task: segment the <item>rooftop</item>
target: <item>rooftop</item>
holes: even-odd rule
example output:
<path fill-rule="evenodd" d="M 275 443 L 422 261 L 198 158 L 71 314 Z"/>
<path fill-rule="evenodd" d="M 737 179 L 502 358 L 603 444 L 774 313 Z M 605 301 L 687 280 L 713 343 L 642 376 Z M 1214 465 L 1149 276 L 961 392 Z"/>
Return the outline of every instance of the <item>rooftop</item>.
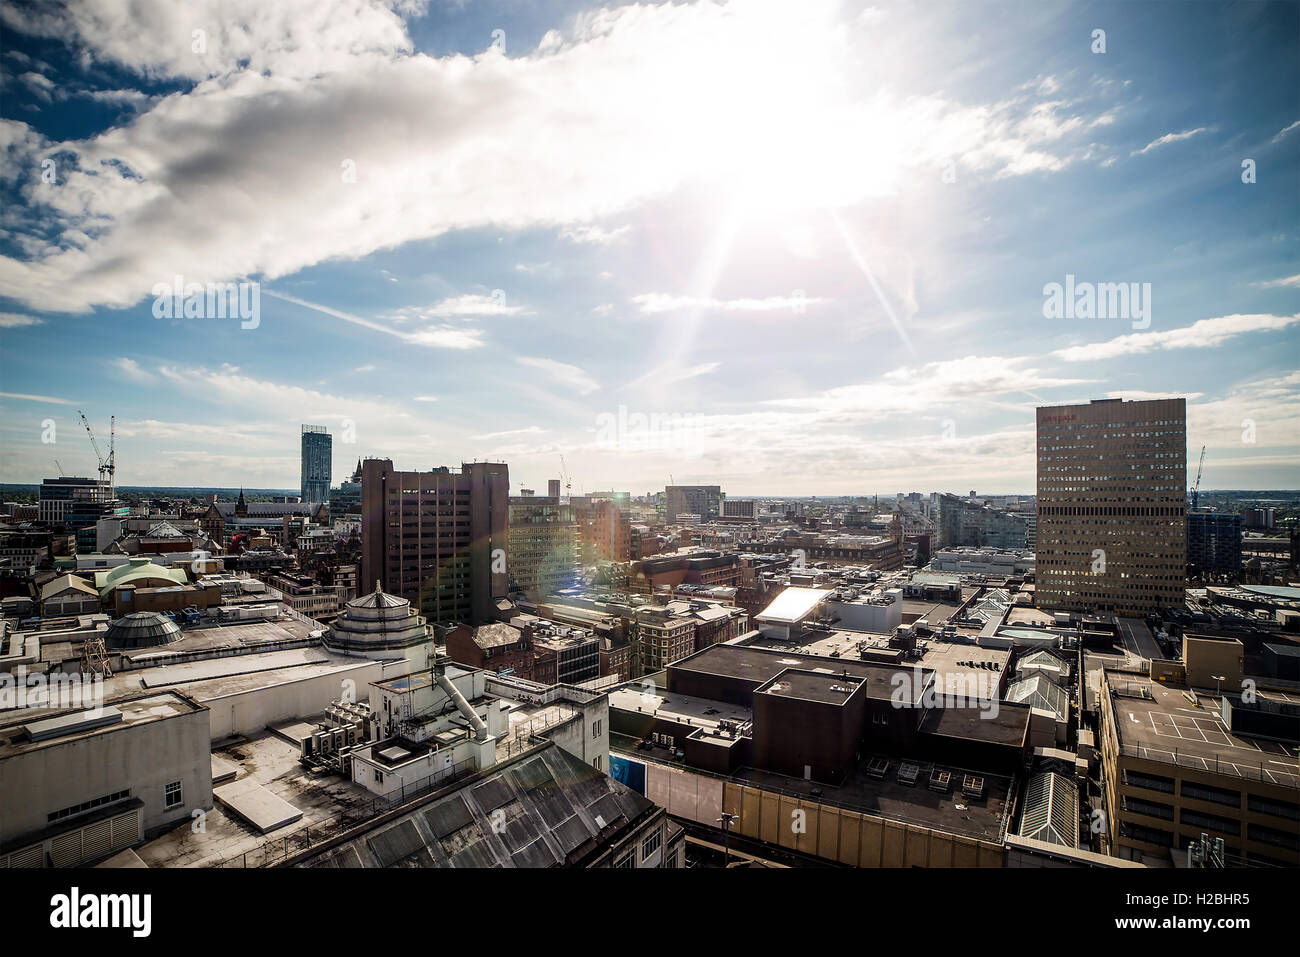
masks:
<path fill-rule="evenodd" d="M 29 709 L 10 715 L 0 723 L 0 761 L 23 754 L 96 736 L 115 733 L 138 725 L 207 710 L 203 706 L 184 695 L 171 691 L 157 691 L 130 698 L 118 699 L 108 706 L 90 709 L 43 710 L 38 714 Z"/>
<path fill-rule="evenodd" d="M 1293 746 L 1264 739 L 1235 735 L 1220 720 L 1220 700 L 1216 696 L 1197 693 L 1195 704 L 1179 690 L 1171 689 L 1141 674 L 1106 671 L 1105 676 L 1111 688 L 1117 734 L 1120 746 L 1139 758 L 1240 777 L 1300 788 L 1300 752 Z M 1267 697 L 1296 703 L 1297 696 L 1271 693 Z"/>
<path fill-rule="evenodd" d="M 606 843 L 654 808 L 651 802 L 554 745 L 495 768 L 447 793 L 440 791 L 405 813 L 362 828 L 350 839 L 309 856 L 302 865 L 315 867 L 495 867 L 536 868 L 576 864 L 603 850 Z M 497 819 L 504 820 L 504 826 L 493 826 Z"/>
<path fill-rule="evenodd" d="M 863 685 L 863 680 L 857 677 L 787 669 L 756 691 L 756 693 L 799 699 L 816 703 L 843 706 L 848 700 Z"/>

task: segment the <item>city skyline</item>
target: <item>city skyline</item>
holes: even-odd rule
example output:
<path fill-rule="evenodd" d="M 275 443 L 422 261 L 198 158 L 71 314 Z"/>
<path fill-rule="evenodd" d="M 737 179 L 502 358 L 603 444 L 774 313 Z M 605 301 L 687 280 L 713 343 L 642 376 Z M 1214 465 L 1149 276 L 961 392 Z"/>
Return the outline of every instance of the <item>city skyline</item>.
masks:
<path fill-rule="evenodd" d="M 322 423 L 334 437 L 333 474 L 350 475 L 357 457 L 391 457 L 401 470 L 505 460 L 519 484 L 540 488 L 566 464 L 575 492 L 719 483 L 730 495 L 853 495 L 880 488 L 1033 493 L 1035 408 L 1105 398 L 1187 397 L 1189 476 L 1206 445 L 1205 488 L 1295 488 L 1300 392 L 1295 350 L 1300 301 L 1295 181 L 1300 165 L 1296 7 L 1198 5 L 1172 25 L 1165 4 L 979 5 L 810 4 L 797 17 L 771 3 L 652 7 L 410 3 L 325 7 L 305 23 L 208 5 L 128 26 L 84 4 L 61 17 L 5 8 L 5 216 L 0 237 L 0 481 L 34 483 L 60 473 L 93 475 L 95 460 L 75 412 L 84 409 L 100 437 L 115 414 L 120 485 L 299 487 L 298 423 Z M 255 317 L 160 318 L 171 292 L 190 283 L 258 282 Z M 1268 62 L 1276 83 L 1259 84 L 1242 62 Z M 1107 318 L 1077 317 L 1084 288 Z"/>

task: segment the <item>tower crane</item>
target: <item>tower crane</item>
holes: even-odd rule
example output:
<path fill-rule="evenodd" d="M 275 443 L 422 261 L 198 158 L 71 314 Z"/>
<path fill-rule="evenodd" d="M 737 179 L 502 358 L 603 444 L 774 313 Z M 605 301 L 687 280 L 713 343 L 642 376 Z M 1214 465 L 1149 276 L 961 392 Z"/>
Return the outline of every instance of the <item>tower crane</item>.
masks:
<path fill-rule="evenodd" d="M 561 474 L 565 482 L 565 491 L 564 500 L 567 501 L 571 496 L 571 486 L 572 488 L 571 476 L 567 469 L 563 454 L 560 454 L 562 469 Z"/>
<path fill-rule="evenodd" d="M 115 416 L 110 418 L 110 438 L 109 453 L 106 459 L 101 452 L 87 418 L 83 411 L 77 410 L 81 421 L 89 437 L 92 447 L 98 460 L 98 470 L 100 485 L 107 489 L 107 496 L 110 500 L 114 497 L 115 473 Z"/>
<path fill-rule="evenodd" d="M 1191 506 L 1193 510 L 1198 507 L 1199 493 L 1199 486 L 1201 479 L 1206 448 L 1203 444 L 1198 465 L 1198 470 L 1194 486 L 1193 485 Z"/>

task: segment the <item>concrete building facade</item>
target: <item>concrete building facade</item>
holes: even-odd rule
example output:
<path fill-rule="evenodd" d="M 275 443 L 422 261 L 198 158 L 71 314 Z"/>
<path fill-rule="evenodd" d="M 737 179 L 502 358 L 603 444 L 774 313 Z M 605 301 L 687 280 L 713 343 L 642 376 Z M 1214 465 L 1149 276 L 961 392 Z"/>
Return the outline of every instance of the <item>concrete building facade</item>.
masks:
<path fill-rule="evenodd" d="M 508 593 L 507 548 L 509 468 L 503 463 L 466 463 L 457 475 L 445 467 L 425 472 L 397 471 L 389 459 L 366 459 L 362 465 L 362 527 L 361 582 L 381 582 L 384 591 L 410 600 L 430 621 L 479 623 L 495 619 L 495 601 Z"/>
<path fill-rule="evenodd" d="M 1130 616 L 1182 605 L 1186 565 L 1186 403 L 1184 398 L 1141 401 L 1095 400 L 1088 404 L 1037 409 L 1037 488 L 1036 573 L 1038 606 L 1050 610 L 1112 611 Z"/>

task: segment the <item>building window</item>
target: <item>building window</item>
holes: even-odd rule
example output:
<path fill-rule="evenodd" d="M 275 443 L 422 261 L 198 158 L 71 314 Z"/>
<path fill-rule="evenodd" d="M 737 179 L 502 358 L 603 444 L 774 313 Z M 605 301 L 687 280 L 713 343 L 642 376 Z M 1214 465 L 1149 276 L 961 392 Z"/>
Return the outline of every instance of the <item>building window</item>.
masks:
<path fill-rule="evenodd" d="M 1180 823 L 1186 826 L 1201 828 L 1231 835 L 1240 835 L 1240 822 L 1235 820 L 1182 808 L 1180 814 Z"/>
<path fill-rule="evenodd" d="M 1233 807 L 1240 807 L 1240 792 L 1191 782 L 1183 781 L 1181 787 L 1182 796 L 1225 805 Z"/>
<path fill-rule="evenodd" d="M 1256 824 L 1250 823 L 1247 828 L 1249 840 L 1289 849 L 1293 851 L 1300 851 L 1300 835 Z M 1252 859 L 1256 856 L 1252 854 Z"/>
<path fill-rule="evenodd" d="M 130 794 L 130 790 L 122 790 L 47 814 L 47 823 L 53 823 L 57 821 L 95 808 L 126 799 Z"/>
<path fill-rule="evenodd" d="M 662 830 L 656 829 L 653 833 L 644 838 L 642 842 L 642 859 L 644 860 L 658 851 L 662 844 Z"/>
<path fill-rule="evenodd" d="M 382 771 L 376 770 L 374 772 L 374 779 L 376 783 L 383 783 L 384 779 L 384 775 Z"/>
<path fill-rule="evenodd" d="M 1300 806 L 1274 800 L 1256 795 L 1250 794 L 1248 798 L 1248 806 L 1250 811 L 1295 820 L 1300 819 Z"/>
<path fill-rule="evenodd" d="M 614 869 L 631 869 L 635 868 L 635 848 L 620 859 L 614 864 Z"/>
<path fill-rule="evenodd" d="M 1173 794 L 1175 783 L 1173 779 L 1161 776 L 1148 774 L 1127 769 L 1124 773 L 1124 782 L 1129 786 Z"/>
<path fill-rule="evenodd" d="M 180 806 L 183 802 L 182 785 L 180 781 L 167 784 L 164 790 L 165 804 L 165 808 L 169 809 Z"/>
<path fill-rule="evenodd" d="M 593 767 L 598 770 L 601 770 L 601 756 L 597 755 L 593 760 Z"/>

